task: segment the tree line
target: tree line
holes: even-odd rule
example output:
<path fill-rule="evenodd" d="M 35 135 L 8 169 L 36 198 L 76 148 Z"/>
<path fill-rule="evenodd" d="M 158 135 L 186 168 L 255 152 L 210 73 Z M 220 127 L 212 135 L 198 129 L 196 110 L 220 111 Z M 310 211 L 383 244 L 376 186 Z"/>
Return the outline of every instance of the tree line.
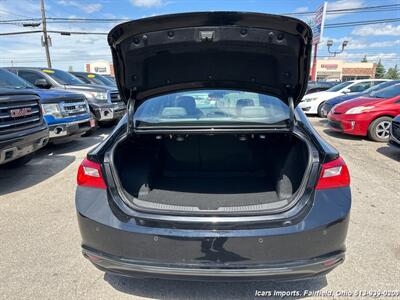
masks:
<path fill-rule="evenodd" d="M 397 64 L 393 67 L 390 68 L 386 71 L 380 60 L 379 61 L 376 67 L 375 74 L 375 78 L 398 79 L 400 79 L 400 73 Z"/>

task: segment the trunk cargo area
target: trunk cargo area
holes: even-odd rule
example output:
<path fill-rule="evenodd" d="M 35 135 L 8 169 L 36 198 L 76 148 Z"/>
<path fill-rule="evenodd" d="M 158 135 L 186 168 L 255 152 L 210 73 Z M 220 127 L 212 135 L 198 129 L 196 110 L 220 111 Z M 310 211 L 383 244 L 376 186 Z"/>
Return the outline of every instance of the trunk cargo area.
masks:
<path fill-rule="evenodd" d="M 307 168 L 309 158 L 307 145 L 297 137 L 286 134 L 252 134 L 240 135 L 236 134 L 200 135 L 139 135 L 119 143 L 114 150 L 113 165 L 122 186 L 122 191 L 127 199 L 137 207 L 149 210 L 180 212 L 207 213 L 230 212 L 235 213 L 281 209 L 288 205 L 299 188 Z"/>

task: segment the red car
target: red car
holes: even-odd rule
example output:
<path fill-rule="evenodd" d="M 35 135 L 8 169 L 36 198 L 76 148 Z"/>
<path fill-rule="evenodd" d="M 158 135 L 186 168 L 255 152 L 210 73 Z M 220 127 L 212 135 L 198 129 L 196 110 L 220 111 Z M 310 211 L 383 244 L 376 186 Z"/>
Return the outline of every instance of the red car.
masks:
<path fill-rule="evenodd" d="M 367 136 L 372 140 L 380 142 L 386 142 L 389 140 L 391 119 L 400 113 L 400 83 L 372 93 L 367 97 L 361 97 L 346 101 L 335 106 L 328 115 L 328 124 L 331 129 L 337 131 L 352 135 Z"/>

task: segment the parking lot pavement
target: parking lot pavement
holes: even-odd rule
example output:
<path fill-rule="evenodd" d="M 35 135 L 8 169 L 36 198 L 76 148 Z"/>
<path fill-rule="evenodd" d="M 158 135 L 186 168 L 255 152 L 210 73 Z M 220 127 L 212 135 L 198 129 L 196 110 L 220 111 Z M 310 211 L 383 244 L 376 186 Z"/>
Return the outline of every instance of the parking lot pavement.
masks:
<path fill-rule="evenodd" d="M 74 200 L 75 178 L 78 165 L 90 148 L 105 138 L 111 129 L 102 129 L 94 135 L 69 144 L 46 147 L 26 166 L 15 170 L 0 168 L 0 299 L 77 299 L 161 298 L 166 299 L 209 298 L 234 299 L 253 298 L 256 291 L 298 291 L 302 294 L 305 290 L 318 291 L 390 290 L 399 289 L 400 275 L 400 228 L 399 224 L 400 208 L 400 151 L 382 144 L 355 137 L 349 137 L 327 131 L 324 119 L 312 118 L 312 122 L 321 135 L 339 150 L 349 166 L 352 179 L 353 205 L 347 244 L 347 257 L 346 262 L 324 278 L 290 283 L 255 282 L 239 283 L 209 283 L 124 278 L 105 274 L 93 267 L 80 253 L 80 237 L 75 215 Z"/>

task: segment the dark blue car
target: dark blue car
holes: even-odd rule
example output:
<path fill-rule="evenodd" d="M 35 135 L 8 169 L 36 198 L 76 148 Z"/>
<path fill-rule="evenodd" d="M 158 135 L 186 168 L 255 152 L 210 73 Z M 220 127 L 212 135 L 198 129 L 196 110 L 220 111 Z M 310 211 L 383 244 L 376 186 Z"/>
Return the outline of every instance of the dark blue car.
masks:
<path fill-rule="evenodd" d="M 343 102 L 363 96 L 366 96 L 375 91 L 377 91 L 395 84 L 400 82 L 400 80 L 391 80 L 373 86 L 366 90 L 362 92 L 357 93 L 345 94 L 341 96 L 335 97 L 326 101 L 323 106 L 321 110 L 322 114 L 323 117 L 327 117 L 328 114 L 333 107 L 338 104 Z"/>

